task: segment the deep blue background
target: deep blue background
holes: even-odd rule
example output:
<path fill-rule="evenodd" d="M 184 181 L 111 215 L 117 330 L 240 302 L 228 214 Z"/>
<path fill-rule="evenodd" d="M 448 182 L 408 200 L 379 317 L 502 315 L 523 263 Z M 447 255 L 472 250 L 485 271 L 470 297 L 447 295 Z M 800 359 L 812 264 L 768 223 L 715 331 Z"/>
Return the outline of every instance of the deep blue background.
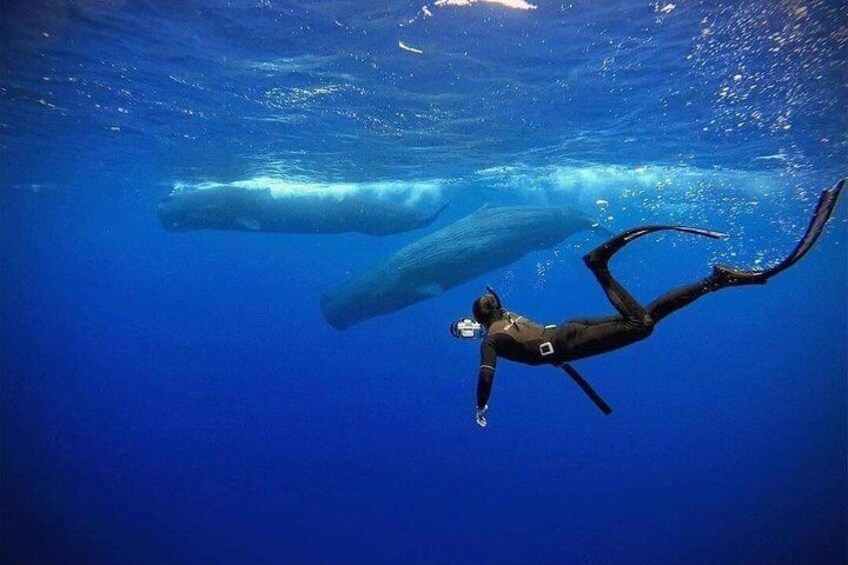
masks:
<path fill-rule="evenodd" d="M 423 19 L 416 3 L 234 3 L 63 2 L 3 3 L 2 101 L 2 259 L 0 263 L 2 559 L 11 563 L 398 563 L 843 563 L 846 557 L 848 408 L 846 212 L 842 205 L 822 242 L 804 262 L 761 288 L 733 289 L 708 297 L 664 321 L 649 341 L 578 365 L 615 410 L 607 419 L 557 370 L 500 364 L 486 431 L 473 425 L 477 346 L 450 339 L 447 324 L 466 311 L 486 281 L 501 289 L 510 308 L 543 322 L 612 312 L 578 257 L 598 241 L 587 234 L 411 308 L 337 333 L 322 320 L 320 294 L 422 234 L 387 237 L 164 232 L 156 219 L 156 202 L 174 183 L 269 176 L 327 183 L 385 181 L 403 192 L 411 181 L 438 179 L 452 208 L 430 231 L 488 201 L 571 203 L 597 214 L 613 230 L 648 221 L 693 221 L 737 234 L 729 244 L 670 237 L 642 242 L 616 259 L 614 268 L 642 300 L 704 275 L 710 262 L 776 261 L 795 242 L 819 190 L 846 173 L 846 9 L 838 3 L 811 2 L 803 14 L 774 2 L 750 10 L 725 3 L 681 3 L 668 14 L 651 4 L 543 3 L 527 13 L 495 7 L 435 8 Z M 759 88 L 731 104 L 723 90 L 740 71 Z M 659 166 L 659 178 L 641 182 L 633 167 Z M 423 50 L 421 57 L 398 48 L 399 40 Z M 739 126 L 739 112 L 763 121 Z"/>

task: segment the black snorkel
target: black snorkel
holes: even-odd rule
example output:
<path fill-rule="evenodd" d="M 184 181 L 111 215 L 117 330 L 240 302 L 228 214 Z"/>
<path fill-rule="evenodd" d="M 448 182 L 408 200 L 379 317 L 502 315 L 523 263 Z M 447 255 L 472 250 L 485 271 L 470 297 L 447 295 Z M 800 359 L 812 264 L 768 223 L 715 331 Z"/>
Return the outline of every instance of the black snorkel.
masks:
<path fill-rule="evenodd" d="M 493 296 L 496 302 L 496 307 L 500 310 L 504 310 L 503 304 L 498 294 L 489 284 L 485 286 L 487 292 Z"/>
<path fill-rule="evenodd" d="M 511 324 L 515 324 L 515 320 L 513 320 L 512 315 L 504 308 L 503 303 L 500 297 L 496 291 L 489 285 L 485 285 L 486 291 L 489 294 L 495 299 L 495 306 L 498 312 L 499 312 L 507 317 Z M 516 329 L 520 331 L 520 329 L 516 325 Z"/>

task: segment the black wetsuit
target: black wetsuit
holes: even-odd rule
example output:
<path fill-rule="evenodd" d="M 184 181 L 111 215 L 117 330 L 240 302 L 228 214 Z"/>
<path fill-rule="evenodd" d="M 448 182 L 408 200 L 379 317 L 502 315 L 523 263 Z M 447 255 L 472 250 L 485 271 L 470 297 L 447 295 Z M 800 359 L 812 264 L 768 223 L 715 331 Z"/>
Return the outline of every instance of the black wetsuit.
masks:
<path fill-rule="evenodd" d="M 527 365 L 549 364 L 555 366 L 584 358 L 609 352 L 647 338 L 653 331 L 654 325 L 666 316 L 710 292 L 726 286 L 715 273 L 700 282 L 673 290 L 654 301 L 644 309 L 611 275 L 605 264 L 599 265 L 588 264 L 619 314 L 605 317 L 571 319 L 559 325 L 542 326 L 515 313 L 508 313 L 491 323 L 481 346 L 481 355 L 477 391 L 477 406 L 481 408 L 487 404 L 491 391 L 498 356 Z"/>
<path fill-rule="evenodd" d="M 699 282 L 672 290 L 644 308 L 612 276 L 608 267 L 609 258 L 630 241 L 656 231 L 673 230 L 718 238 L 727 234 L 682 226 L 642 226 L 619 234 L 585 256 L 584 260 L 600 284 L 618 315 L 596 318 L 572 319 L 558 326 L 542 326 L 518 315 L 500 311 L 488 327 L 488 333 L 482 343 L 477 392 L 477 407 L 482 408 L 486 405 L 491 392 L 497 357 L 531 365 L 548 364 L 558 366 L 580 359 L 612 351 L 649 337 L 656 324 L 669 314 L 718 289 L 747 284 L 764 284 L 770 278 L 792 266 L 808 252 L 820 236 L 847 182 L 843 178 L 832 188 L 823 191 L 806 232 L 794 250 L 782 261 L 767 270 L 748 272 L 721 266 L 714 267 L 711 275 Z"/>

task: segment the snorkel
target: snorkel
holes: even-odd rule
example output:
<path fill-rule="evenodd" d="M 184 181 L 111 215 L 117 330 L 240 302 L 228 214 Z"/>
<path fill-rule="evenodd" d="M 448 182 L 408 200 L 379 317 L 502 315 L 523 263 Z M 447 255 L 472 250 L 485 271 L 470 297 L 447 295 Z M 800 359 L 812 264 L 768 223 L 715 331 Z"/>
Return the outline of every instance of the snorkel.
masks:
<path fill-rule="evenodd" d="M 503 303 L 496 291 L 489 285 L 486 285 L 486 291 L 494 298 L 496 310 L 504 316 L 509 320 L 511 325 L 515 324 L 516 320 L 514 320 L 511 313 L 504 308 Z"/>
<path fill-rule="evenodd" d="M 493 296 L 495 300 L 495 305 L 498 310 L 504 310 L 503 304 L 498 294 L 489 284 L 485 286 L 487 292 Z"/>

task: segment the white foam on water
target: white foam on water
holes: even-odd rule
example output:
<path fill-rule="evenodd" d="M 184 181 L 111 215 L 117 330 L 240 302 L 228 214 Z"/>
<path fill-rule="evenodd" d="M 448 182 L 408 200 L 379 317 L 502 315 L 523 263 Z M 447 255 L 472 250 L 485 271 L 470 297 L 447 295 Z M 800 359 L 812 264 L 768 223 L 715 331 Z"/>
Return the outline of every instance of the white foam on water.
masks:
<path fill-rule="evenodd" d="M 471 6 L 474 4 L 492 4 L 501 6 L 507 8 L 521 10 L 534 10 L 539 7 L 524 0 L 436 0 L 434 5 L 438 7 L 449 6 L 460 6 L 464 7 Z"/>
<path fill-rule="evenodd" d="M 651 164 L 632 166 L 596 163 L 576 163 L 543 167 L 503 166 L 479 170 L 476 174 L 480 179 L 498 183 L 506 188 L 538 189 L 542 187 L 548 190 L 562 191 L 594 197 L 594 201 L 635 189 L 689 188 L 693 185 L 706 183 L 718 187 L 730 187 L 747 192 L 757 192 L 764 188 L 773 186 L 779 175 L 773 172 L 756 172 L 717 168 L 713 169 L 700 168 L 682 165 L 663 165 Z"/>
<path fill-rule="evenodd" d="M 269 190 L 275 198 L 319 197 L 339 199 L 363 195 L 384 200 L 399 200 L 411 205 L 423 201 L 437 200 L 441 198 L 443 182 L 439 180 L 404 181 L 348 182 L 319 182 L 300 179 L 292 179 L 261 176 L 251 178 L 229 182 L 204 181 L 195 183 L 175 182 L 171 193 L 176 194 L 198 190 L 206 190 L 220 188 L 238 188 L 250 190 Z"/>
<path fill-rule="evenodd" d="M 476 188 L 483 187 L 507 194 L 517 203 L 526 203 L 541 195 L 559 195 L 561 200 L 593 208 L 599 206 L 620 206 L 624 200 L 637 200 L 632 205 L 650 210 L 660 207 L 685 209 L 698 204 L 709 204 L 712 200 L 729 197 L 751 203 L 772 193 L 784 191 L 790 183 L 777 172 L 756 172 L 717 168 L 711 169 L 679 165 L 656 165 L 631 166 L 597 163 L 571 163 L 561 165 L 538 167 L 519 165 L 505 165 L 479 170 L 466 179 L 449 181 L 444 179 L 390 180 L 363 182 L 341 182 L 319 181 L 301 176 L 276 176 L 262 175 L 228 182 L 210 181 L 173 183 L 173 193 L 229 187 L 253 190 L 269 190 L 275 198 L 314 196 L 340 199 L 360 195 L 383 199 L 400 200 L 411 203 L 441 199 L 448 188 L 470 196 Z"/>
<path fill-rule="evenodd" d="M 306 73 L 321 70 L 336 61 L 336 57 L 306 54 L 292 57 L 282 57 L 264 60 L 247 60 L 242 63 L 247 67 L 259 71 L 284 74 L 297 73 Z"/>

